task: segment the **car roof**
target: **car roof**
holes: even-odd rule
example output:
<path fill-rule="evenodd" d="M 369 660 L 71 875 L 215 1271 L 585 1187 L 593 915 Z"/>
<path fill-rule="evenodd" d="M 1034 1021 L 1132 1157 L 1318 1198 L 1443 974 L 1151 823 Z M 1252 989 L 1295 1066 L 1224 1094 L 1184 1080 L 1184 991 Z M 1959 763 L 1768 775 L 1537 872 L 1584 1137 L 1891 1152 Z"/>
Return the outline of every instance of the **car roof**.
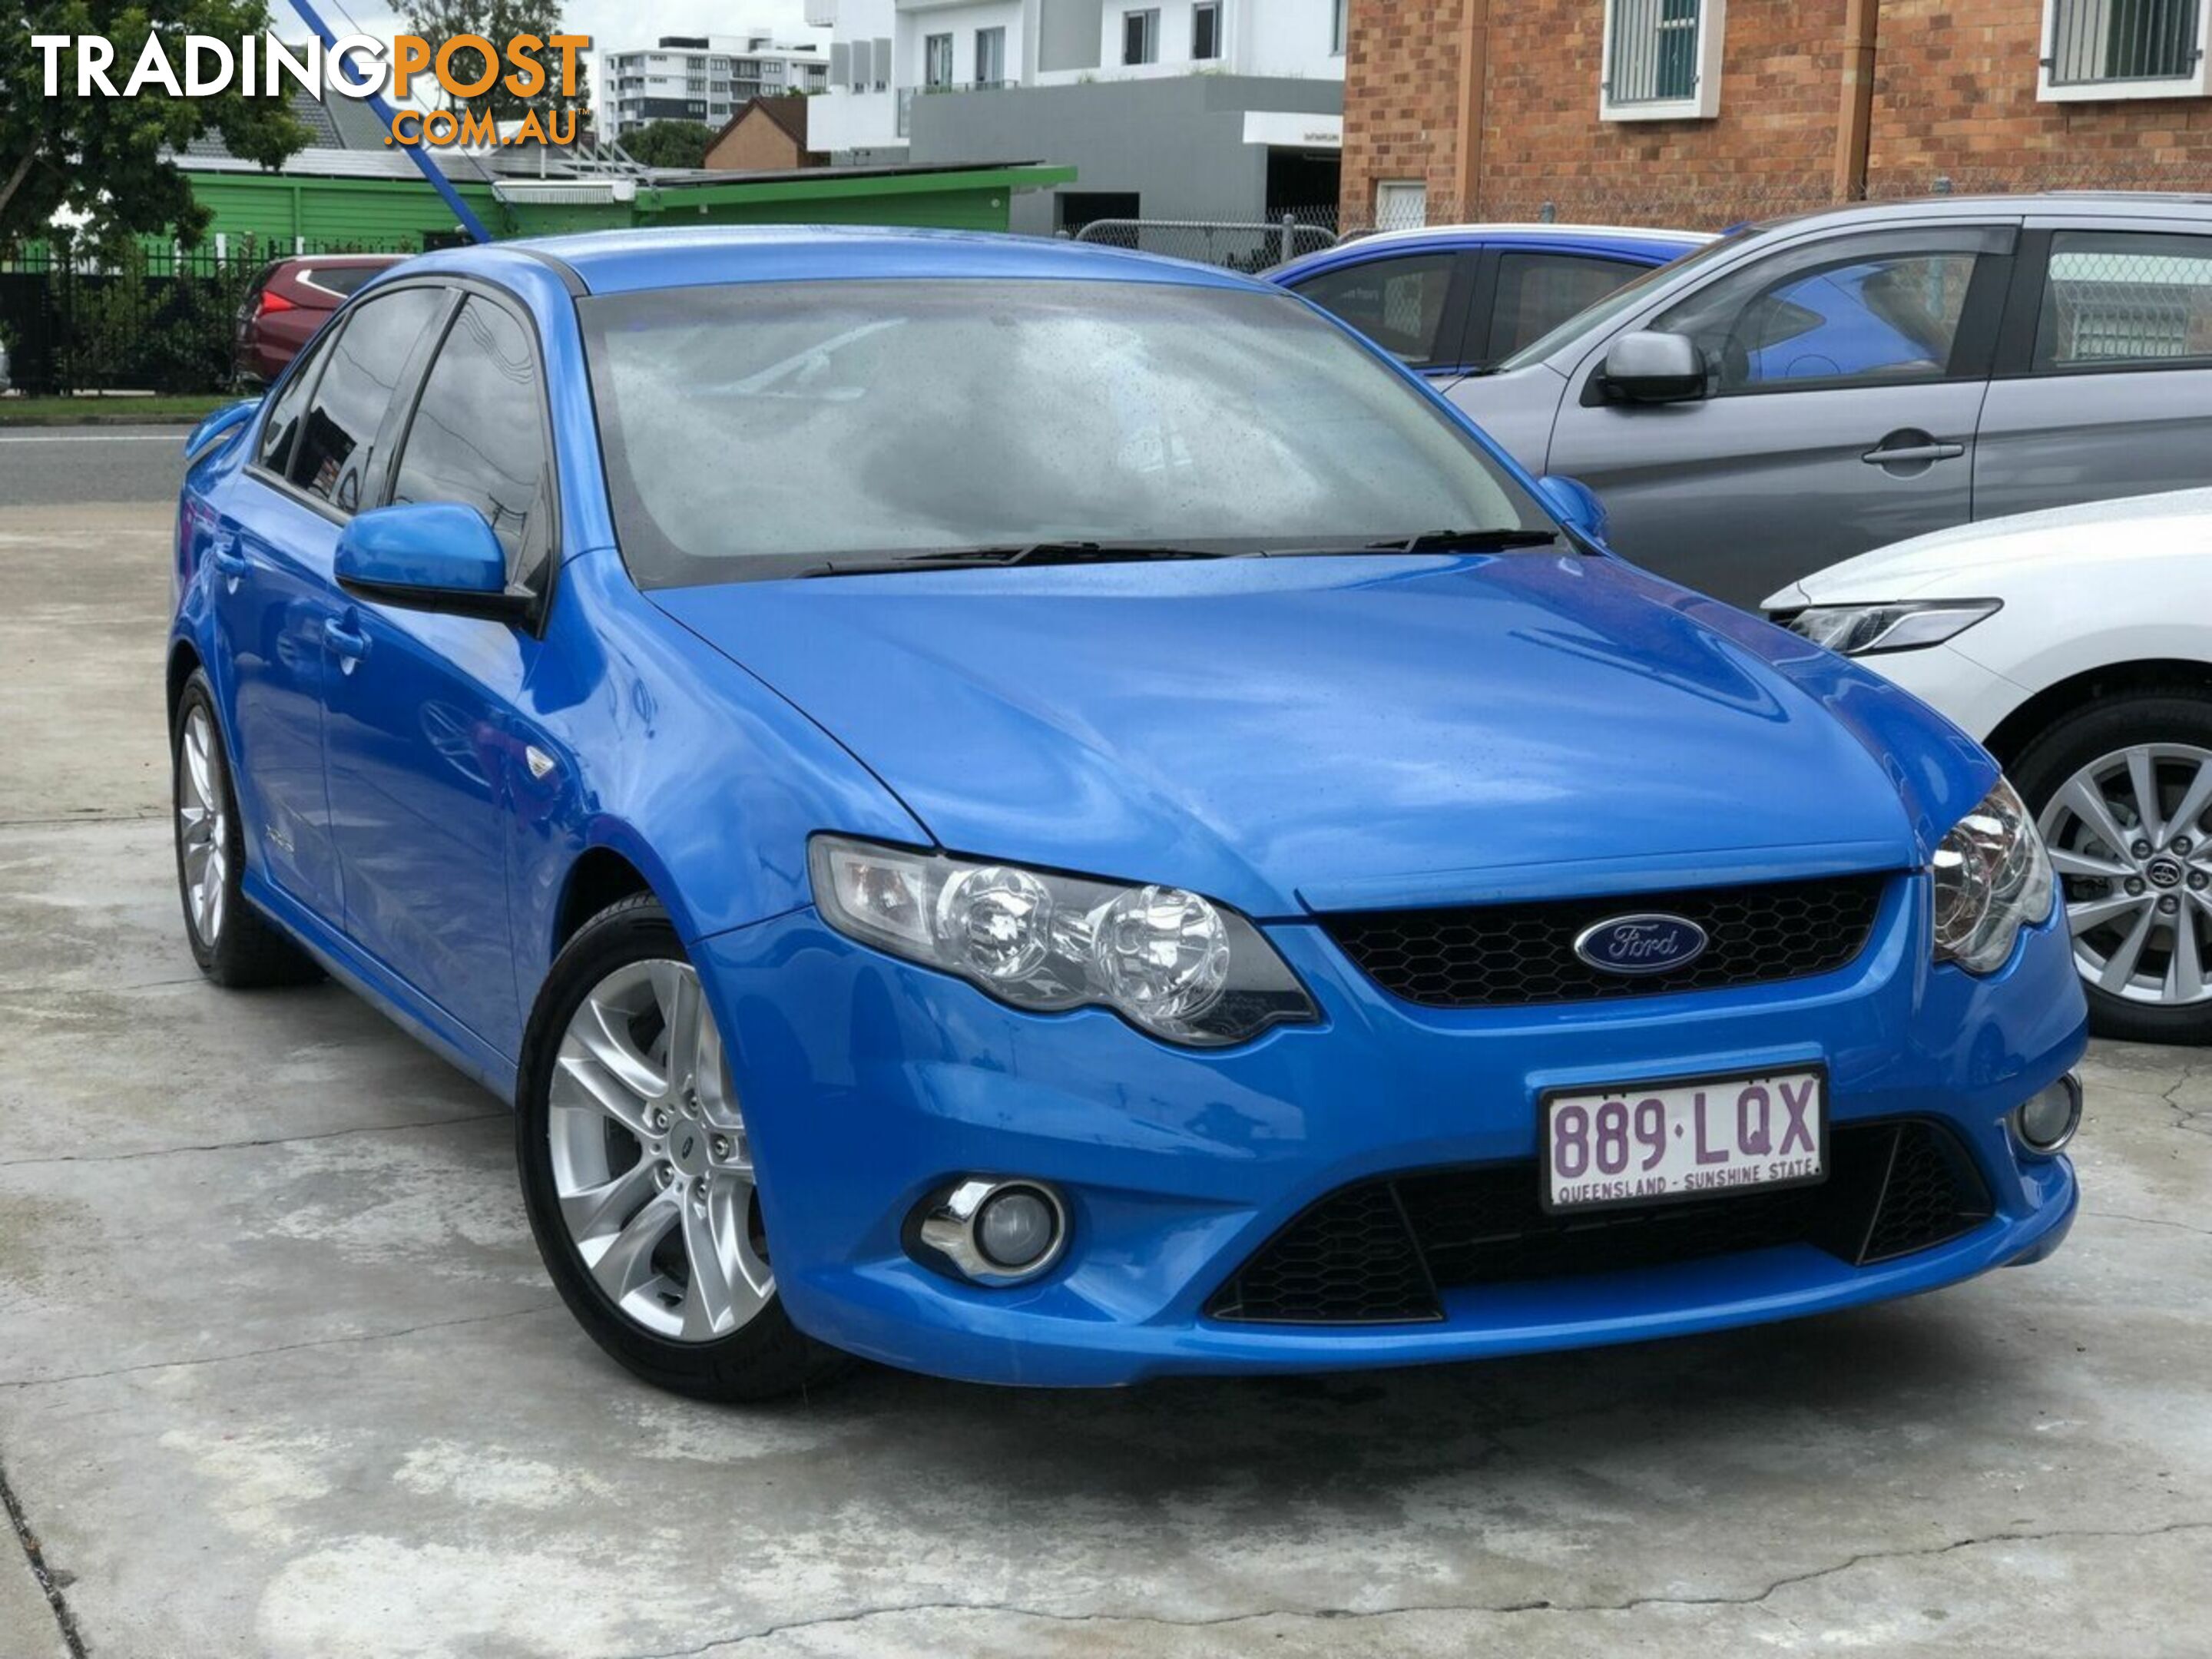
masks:
<path fill-rule="evenodd" d="M 1717 239 L 1712 233 L 1639 227 L 1539 222 L 1498 222 L 1443 225 L 1382 232 L 1360 236 L 1285 262 L 1266 273 L 1268 280 L 1278 283 L 1381 253 L 1455 250 L 1470 246 L 1504 245 L 1553 252 L 1617 255 L 1647 263 L 1662 263 Z"/>
<path fill-rule="evenodd" d="M 489 272 L 519 259 L 556 265 L 592 295 L 739 283 L 922 278 L 1054 279 L 1167 283 L 1267 291 L 1266 285 L 1214 267 L 1072 241 L 970 232 L 822 226 L 763 226 L 605 232 L 503 242 L 418 256 L 412 271 Z"/>
<path fill-rule="evenodd" d="M 1933 219 L 1985 217 L 1995 210 L 2008 216 L 2055 213 L 2106 215 L 2118 219 L 2186 217 L 2212 219 L 2212 193 L 2136 191 L 2054 191 L 2014 194 L 1935 195 L 1820 209 L 1761 222 L 1759 229 L 1800 225 L 1813 220 L 1843 226 L 1860 224 L 1877 225 L 1892 221 L 1923 222 Z"/>

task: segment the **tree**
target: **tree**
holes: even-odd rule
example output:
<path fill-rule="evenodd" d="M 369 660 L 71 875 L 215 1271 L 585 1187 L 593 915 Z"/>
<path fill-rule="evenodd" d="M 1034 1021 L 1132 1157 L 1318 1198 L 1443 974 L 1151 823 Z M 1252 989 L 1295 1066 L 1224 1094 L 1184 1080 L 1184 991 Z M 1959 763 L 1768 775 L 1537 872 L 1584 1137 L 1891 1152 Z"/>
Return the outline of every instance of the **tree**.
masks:
<path fill-rule="evenodd" d="M 126 9 L 89 0 L 20 0 L 7 40 L 0 46 L 0 248 L 44 234 L 58 210 L 85 216 L 80 236 L 108 244 L 133 234 L 172 234 L 187 245 L 197 244 L 210 217 L 173 161 L 162 159 L 206 131 L 218 131 L 231 154 L 274 168 L 306 143 L 310 137 L 283 98 L 246 97 L 235 84 L 221 94 L 186 99 L 149 89 L 133 98 L 77 97 L 74 54 L 59 54 L 56 96 L 44 95 L 44 56 L 29 45 L 33 34 L 106 34 L 117 46 L 110 78 L 121 89 L 149 32 L 157 34 L 181 76 L 186 34 L 207 34 L 233 44 L 268 27 L 265 0 L 137 0 Z"/>
<path fill-rule="evenodd" d="M 707 151 L 714 135 L 714 131 L 698 123 L 677 118 L 662 118 L 640 127 L 619 140 L 623 149 L 635 161 L 648 167 L 696 169 L 703 166 Z"/>
<path fill-rule="evenodd" d="M 544 40 L 562 33 L 557 0 L 401 0 L 399 8 L 410 32 L 435 46 L 456 35 L 474 34 L 501 46 L 517 34 L 530 33 Z M 574 92 L 563 95 L 560 76 L 561 55 L 549 46 L 537 55 L 547 79 L 540 93 L 527 98 L 518 97 L 503 84 L 511 66 L 503 61 L 497 65 L 500 74 L 484 93 L 465 100 L 453 96 L 428 71 L 412 82 L 410 94 L 459 113 L 487 116 L 495 120 L 515 120 L 533 111 L 543 116 L 570 106 L 581 110 L 588 106 L 588 69 L 582 53 L 577 53 Z M 471 48 L 452 52 L 448 69 L 453 78 L 466 85 L 482 78 L 485 72 L 484 54 Z"/>

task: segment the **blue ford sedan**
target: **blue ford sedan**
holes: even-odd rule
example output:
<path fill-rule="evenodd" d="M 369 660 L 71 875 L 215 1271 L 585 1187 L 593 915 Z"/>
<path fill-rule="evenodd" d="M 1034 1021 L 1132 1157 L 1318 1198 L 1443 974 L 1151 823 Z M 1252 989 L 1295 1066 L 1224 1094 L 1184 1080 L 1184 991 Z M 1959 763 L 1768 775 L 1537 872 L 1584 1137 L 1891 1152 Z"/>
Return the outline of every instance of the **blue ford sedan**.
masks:
<path fill-rule="evenodd" d="M 179 878 L 192 954 L 224 986 L 338 977 L 515 1106 L 520 1179 L 548 1272 L 590 1335 L 642 1376 L 700 1396 L 750 1399 L 799 1387 L 844 1352 L 950 1376 L 1044 1385 L 1440 1361 L 1715 1329 L 1916 1292 L 2049 1254 L 2070 1224 L 2084 1006 L 2036 830 L 1985 753 L 1865 670 L 1612 556 L 1587 494 L 1524 475 L 1407 370 L 1298 297 L 1227 274 L 1070 245 L 945 235 L 792 231 L 581 238 L 429 254 L 363 289 L 271 391 L 194 434 L 180 508 L 169 663 Z"/>

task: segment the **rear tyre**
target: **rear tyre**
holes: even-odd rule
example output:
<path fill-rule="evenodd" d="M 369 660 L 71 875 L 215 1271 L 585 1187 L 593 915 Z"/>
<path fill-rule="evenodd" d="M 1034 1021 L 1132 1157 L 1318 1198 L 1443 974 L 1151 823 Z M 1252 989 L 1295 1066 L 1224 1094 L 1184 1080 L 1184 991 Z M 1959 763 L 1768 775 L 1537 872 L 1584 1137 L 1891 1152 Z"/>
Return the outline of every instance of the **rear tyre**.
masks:
<path fill-rule="evenodd" d="M 792 1325 L 777 1290 L 758 1201 L 751 1139 L 725 1061 L 720 1030 L 674 927 L 657 900 L 641 895 L 612 905 L 580 928 L 556 958 L 529 1022 L 518 1087 L 518 1160 L 526 1207 L 544 1263 L 567 1305 L 601 1348 L 641 1378 L 682 1395 L 722 1401 L 762 1401 L 793 1392 L 838 1369 L 842 1358 Z"/>
<path fill-rule="evenodd" d="M 2076 966 L 2083 976 L 2094 1032 L 2118 1039 L 2184 1045 L 2212 1044 L 2212 698 L 2196 688 L 2177 685 L 2113 696 L 2063 717 L 2027 744 L 2010 771 L 2013 781 L 2036 816 L 2061 884 Z"/>
<path fill-rule="evenodd" d="M 196 963 L 207 977 L 227 988 L 253 988 L 313 983 L 325 976 L 316 962 L 246 901 L 240 888 L 245 863 L 242 827 L 212 690 L 203 671 L 194 671 L 179 699 L 172 733 L 173 811 L 179 889 L 187 940 Z"/>

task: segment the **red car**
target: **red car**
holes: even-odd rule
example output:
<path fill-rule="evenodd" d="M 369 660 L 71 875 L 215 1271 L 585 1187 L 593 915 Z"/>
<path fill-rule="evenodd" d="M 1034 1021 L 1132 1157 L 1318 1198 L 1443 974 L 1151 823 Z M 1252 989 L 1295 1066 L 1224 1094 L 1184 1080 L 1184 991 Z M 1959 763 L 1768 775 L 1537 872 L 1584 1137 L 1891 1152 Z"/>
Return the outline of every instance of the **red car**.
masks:
<path fill-rule="evenodd" d="M 303 255 L 274 260 L 258 274 L 239 312 L 234 368 L 242 380 L 263 385 L 271 383 L 340 305 L 375 275 L 409 257 L 403 254 L 359 253 L 336 255 Z"/>

